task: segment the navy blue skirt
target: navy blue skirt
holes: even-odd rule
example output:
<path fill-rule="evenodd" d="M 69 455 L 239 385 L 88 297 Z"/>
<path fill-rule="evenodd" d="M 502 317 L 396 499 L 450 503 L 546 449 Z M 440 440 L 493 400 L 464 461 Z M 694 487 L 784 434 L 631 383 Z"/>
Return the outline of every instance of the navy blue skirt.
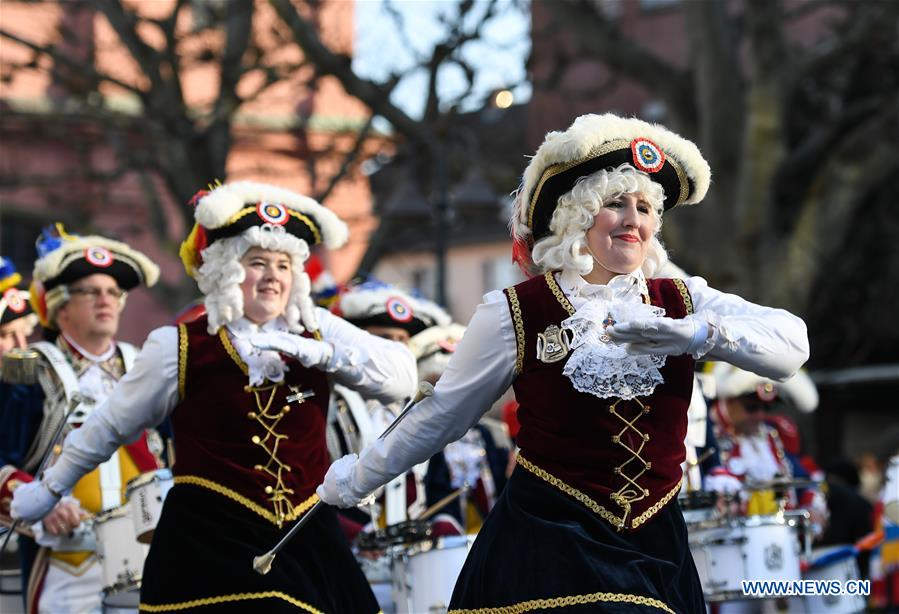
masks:
<path fill-rule="evenodd" d="M 142 611 L 198 611 L 244 613 L 251 612 L 311 612 L 367 614 L 379 611 L 379 606 L 340 529 L 334 508 L 323 505 L 296 536 L 277 555 L 268 575 L 260 575 L 252 567 L 253 558 L 274 546 L 292 525 L 280 529 L 241 505 L 221 495 L 193 485 L 175 485 L 168 493 L 144 567 L 141 597 Z"/>
<path fill-rule="evenodd" d="M 451 611 L 510 607 L 513 612 L 567 611 L 580 612 L 674 612 L 680 614 L 698 614 L 706 611 L 701 586 L 688 545 L 686 526 L 676 501 L 671 501 L 636 531 L 620 532 L 581 503 L 518 465 L 481 530 L 457 581 L 450 605 Z"/>

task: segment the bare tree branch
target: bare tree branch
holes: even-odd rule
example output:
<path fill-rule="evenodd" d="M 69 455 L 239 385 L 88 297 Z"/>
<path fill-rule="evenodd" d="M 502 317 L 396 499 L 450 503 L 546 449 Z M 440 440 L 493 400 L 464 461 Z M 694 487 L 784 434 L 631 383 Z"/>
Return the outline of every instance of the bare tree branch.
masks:
<path fill-rule="evenodd" d="M 349 171 L 358 159 L 363 149 L 363 145 L 369 136 L 374 118 L 374 116 L 370 116 L 363 127 L 359 131 L 352 147 L 349 152 L 345 155 L 343 162 L 338 170 L 330 179 L 328 184 L 325 189 L 318 193 L 314 198 L 320 202 L 324 202 L 342 179 L 345 178 Z"/>
<path fill-rule="evenodd" d="M 421 124 L 390 102 L 391 90 L 370 80 L 361 78 L 353 71 L 348 57 L 334 53 L 323 44 L 315 28 L 300 16 L 290 0 L 268 0 L 280 17 L 290 29 L 296 41 L 303 49 L 308 58 L 315 64 L 320 74 L 335 76 L 347 92 L 369 106 L 375 114 L 383 117 L 391 123 L 395 129 L 411 141 L 427 145 L 429 138 Z"/>
<path fill-rule="evenodd" d="M 569 0 L 545 4 L 557 21 L 556 31 L 572 32 L 578 48 L 585 56 L 600 59 L 613 70 L 626 74 L 632 79 L 663 98 L 671 111 L 683 125 L 692 126 L 695 116 L 694 101 L 689 72 L 664 60 L 626 36 L 600 12 L 595 3 L 590 0 Z M 686 2 L 685 5 L 706 4 L 705 2 Z M 659 88 L 660 84 L 665 84 L 665 88 Z"/>

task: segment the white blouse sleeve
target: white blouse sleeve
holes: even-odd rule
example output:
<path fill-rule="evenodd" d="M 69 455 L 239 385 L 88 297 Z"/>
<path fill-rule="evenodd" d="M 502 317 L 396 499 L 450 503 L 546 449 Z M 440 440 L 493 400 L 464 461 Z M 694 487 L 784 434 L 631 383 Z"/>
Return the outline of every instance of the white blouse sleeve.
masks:
<path fill-rule="evenodd" d="M 45 471 L 45 483 L 58 492 L 69 492 L 81 477 L 109 458 L 118 447 L 137 438 L 144 429 L 158 425 L 168 416 L 179 402 L 178 381 L 178 328 L 169 326 L 152 331 L 148 337 L 133 366 L 118 383 L 107 400 L 94 411 L 80 428 L 75 429 L 66 437 L 62 454 L 54 465 Z"/>
<path fill-rule="evenodd" d="M 709 341 L 703 349 L 705 359 L 720 360 L 765 377 L 783 381 L 794 375 L 809 358 L 809 345 L 806 326 L 803 320 L 785 310 L 757 305 L 733 294 L 724 293 L 710 287 L 702 277 L 689 277 L 685 281 L 693 302 L 695 314 L 707 322 L 712 329 Z"/>
<path fill-rule="evenodd" d="M 516 358 L 516 339 L 505 295 L 495 290 L 484 297 L 485 302 L 478 307 L 435 389 L 434 395 L 418 403 L 388 437 L 370 444 L 362 451 L 353 471 L 350 488 L 359 498 L 417 464 L 425 461 L 447 444 L 462 437 L 509 387 L 513 381 Z"/>
<path fill-rule="evenodd" d="M 417 386 L 417 369 L 414 356 L 404 345 L 372 335 L 324 309 L 318 308 L 316 312 L 323 340 L 333 345 L 334 352 L 325 369 L 337 383 L 356 391 L 366 398 L 373 398 L 386 403 L 413 396 Z"/>

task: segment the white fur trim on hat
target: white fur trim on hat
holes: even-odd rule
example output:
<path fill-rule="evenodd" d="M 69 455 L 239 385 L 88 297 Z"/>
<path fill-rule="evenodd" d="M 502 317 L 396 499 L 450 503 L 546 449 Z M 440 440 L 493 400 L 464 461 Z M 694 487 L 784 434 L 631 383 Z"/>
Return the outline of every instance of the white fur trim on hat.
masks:
<path fill-rule="evenodd" d="M 320 229 L 323 244 L 330 249 L 337 249 L 346 243 L 348 236 L 348 227 L 334 213 L 311 198 L 286 189 L 266 184 L 246 181 L 239 181 L 219 186 L 200 198 L 195 211 L 195 219 L 202 226 L 208 229 L 215 229 L 225 225 L 234 215 L 249 204 L 263 202 L 282 204 L 295 211 L 312 217 Z"/>
<path fill-rule="evenodd" d="M 738 368 L 727 363 L 716 363 L 712 372 L 715 379 L 715 387 L 718 399 L 728 399 L 738 397 L 756 392 L 760 386 L 776 383 L 771 380 L 745 370 Z"/>
<path fill-rule="evenodd" d="M 159 277 L 159 267 L 142 253 L 121 242 L 94 235 L 88 236 L 73 236 L 62 240 L 60 246 L 35 262 L 33 277 L 44 284 L 58 277 L 72 261 L 82 257 L 87 248 L 96 247 L 101 247 L 110 251 L 114 257 L 131 266 L 135 271 L 143 284 L 150 287 L 156 283 Z"/>
<path fill-rule="evenodd" d="M 530 199 L 545 170 L 550 166 L 583 159 L 589 157 L 591 153 L 605 143 L 617 140 L 631 141 L 642 136 L 649 139 L 662 149 L 666 156 L 672 157 L 678 162 L 693 184 L 693 190 L 681 204 L 696 204 L 704 198 L 710 185 L 711 173 L 710 167 L 695 144 L 660 125 L 650 123 L 634 118 L 624 118 L 608 113 L 603 115 L 589 114 L 578 117 L 567 130 L 549 132 L 524 171 L 521 189 L 518 195 L 517 222 L 526 226 Z M 667 199 L 676 195 L 666 194 Z"/>
<path fill-rule="evenodd" d="M 784 382 L 777 384 L 778 391 L 781 396 L 792 403 L 798 410 L 804 413 L 810 413 L 817 409 L 819 402 L 819 396 L 816 385 L 814 383 L 805 371 L 799 371 L 792 377 Z"/>
<path fill-rule="evenodd" d="M 451 323 L 446 325 L 433 326 L 417 334 L 410 339 L 408 346 L 416 359 L 426 356 L 443 349 L 440 345 L 440 342 L 448 342 L 456 345 L 465 333 L 466 327 L 457 323 Z"/>
<path fill-rule="evenodd" d="M 356 287 L 341 295 L 339 302 L 339 309 L 345 319 L 352 320 L 357 320 L 381 314 L 386 313 L 388 300 L 392 298 L 398 298 L 407 304 L 412 310 L 412 316 L 422 320 L 430 320 L 435 325 L 445 325 L 451 323 L 451 318 L 447 312 L 437 304 L 425 299 L 417 299 L 401 289 L 395 287 L 368 289 Z"/>

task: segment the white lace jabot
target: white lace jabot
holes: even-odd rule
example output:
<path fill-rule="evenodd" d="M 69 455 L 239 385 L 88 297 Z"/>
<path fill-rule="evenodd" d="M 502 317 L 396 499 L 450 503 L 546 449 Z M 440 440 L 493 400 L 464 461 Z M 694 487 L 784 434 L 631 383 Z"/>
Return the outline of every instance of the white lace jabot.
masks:
<path fill-rule="evenodd" d="M 569 332 L 572 351 L 562 371 L 570 379 L 575 389 L 603 398 L 631 399 L 652 394 L 656 386 L 664 381 L 658 369 L 664 366 L 666 359 L 665 355 L 631 355 L 605 335 L 605 326 L 620 322 L 660 317 L 665 314 L 664 309 L 643 303 L 643 296 L 649 293 L 643 273 L 639 269 L 633 273 L 616 276 L 606 285 L 590 284 L 574 271 L 566 270 L 559 275 L 559 283 L 577 312 L 562 322 L 562 328 Z"/>
<path fill-rule="evenodd" d="M 256 324 L 243 317 L 226 324 L 233 346 L 243 361 L 247 364 L 249 373 L 249 385 L 254 386 L 260 385 L 266 380 L 273 382 L 283 382 L 285 372 L 290 370 L 276 351 L 264 351 L 252 345 L 248 339 L 249 335 L 258 332 L 272 332 L 276 331 L 289 332 L 287 321 L 280 317 L 269 321 L 261 325 Z"/>

